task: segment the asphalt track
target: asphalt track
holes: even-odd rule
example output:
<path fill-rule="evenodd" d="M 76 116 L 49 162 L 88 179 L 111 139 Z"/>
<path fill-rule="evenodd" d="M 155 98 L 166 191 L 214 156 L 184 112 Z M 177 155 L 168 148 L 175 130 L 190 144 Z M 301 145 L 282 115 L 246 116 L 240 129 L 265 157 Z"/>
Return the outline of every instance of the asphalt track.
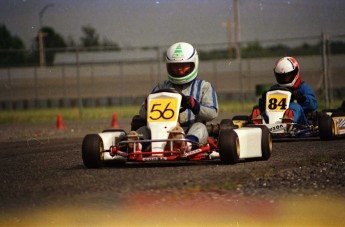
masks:
<path fill-rule="evenodd" d="M 242 162 L 235 165 L 223 165 L 216 161 L 165 163 L 129 163 L 122 167 L 108 166 L 102 169 L 86 169 L 83 165 L 81 157 L 81 146 L 83 135 L 90 131 L 98 130 L 97 126 L 90 126 L 86 129 L 79 126 L 69 126 L 57 131 L 50 126 L 42 125 L 28 129 L 26 125 L 12 132 L 16 135 L 4 135 L 4 131 L 14 126 L 2 126 L 2 139 L 0 143 L 0 226 L 201 226 L 275 226 L 279 225 L 294 226 L 341 226 L 345 217 L 345 140 L 323 141 L 316 140 L 286 141 L 274 142 L 272 157 L 267 161 L 256 161 Z"/>

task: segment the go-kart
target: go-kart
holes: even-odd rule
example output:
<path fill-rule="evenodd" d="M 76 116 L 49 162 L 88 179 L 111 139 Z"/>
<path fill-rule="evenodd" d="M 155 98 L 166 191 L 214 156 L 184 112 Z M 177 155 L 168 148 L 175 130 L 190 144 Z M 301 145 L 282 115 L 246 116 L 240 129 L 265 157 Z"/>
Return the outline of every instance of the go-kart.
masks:
<path fill-rule="evenodd" d="M 171 129 L 178 124 L 179 117 L 179 113 L 187 109 L 180 106 L 183 94 L 173 89 L 164 89 L 149 95 L 147 99 L 147 119 L 142 119 L 137 115 L 133 117 L 131 125 L 132 131 L 145 123 L 151 131 L 151 139 L 144 139 L 139 135 L 135 138 L 121 129 L 107 129 L 102 132 L 94 134 L 89 134 L 84 137 L 82 144 L 82 158 L 84 165 L 88 168 L 101 168 L 105 163 L 122 164 L 128 162 L 147 162 L 180 161 L 219 160 L 224 164 L 234 164 L 240 161 L 249 159 L 256 160 L 269 160 L 272 150 L 272 138 L 267 127 L 258 125 L 249 125 L 239 128 L 233 124 L 231 119 L 224 119 L 219 123 L 206 125 L 209 135 L 207 143 L 203 144 L 194 142 L 185 138 L 182 132 L 183 137 L 170 139 Z M 174 149 L 173 143 L 193 143 L 193 149 Z M 140 150 L 130 149 L 140 144 L 146 144 L 150 144 L 147 149 Z"/>
<path fill-rule="evenodd" d="M 288 109 L 292 100 L 292 94 L 288 89 L 280 87 L 281 88 L 273 88 L 266 93 L 266 105 L 265 112 L 267 119 L 261 116 L 262 118 L 262 123 L 255 123 L 258 125 L 263 125 L 267 126 L 272 135 L 273 139 L 290 138 L 301 138 L 318 137 L 322 140 L 329 140 L 345 136 L 345 100 L 343 103 L 341 108 L 323 110 L 320 112 L 316 111 L 308 115 L 307 114 L 308 123 L 304 125 L 296 123 L 284 123 L 283 118 L 285 110 Z M 248 124 L 253 124 L 254 122 L 251 116 L 242 115 L 232 117 L 234 124 L 240 127 L 244 126 Z M 256 105 L 253 109 L 258 108 Z"/>

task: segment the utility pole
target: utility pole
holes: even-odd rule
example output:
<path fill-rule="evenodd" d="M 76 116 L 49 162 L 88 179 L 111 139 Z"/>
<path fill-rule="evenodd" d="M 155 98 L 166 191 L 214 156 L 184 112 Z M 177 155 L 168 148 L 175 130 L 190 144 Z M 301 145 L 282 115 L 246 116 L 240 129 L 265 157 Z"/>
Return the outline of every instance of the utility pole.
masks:
<path fill-rule="evenodd" d="M 240 30 L 239 8 L 239 5 L 238 0 L 234 0 L 234 16 L 235 30 L 236 54 L 236 58 L 238 63 L 239 71 L 240 91 L 240 100 L 242 104 L 242 110 L 244 110 L 244 104 L 245 100 L 244 93 L 244 84 L 243 80 L 244 80 L 242 72 L 242 64 L 241 49 Z"/>
<path fill-rule="evenodd" d="M 324 96 L 326 108 L 328 108 L 330 107 L 330 103 L 329 92 L 330 91 L 329 87 L 329 83 L 328 66 L 327 48 L 327 44 L 328 40 L 327 37 L 323 32 L 322 34 L 322 56 L 323 74 L 323 78 L 324 86 L 323 84 L 324 92 Z"/>
<path fill-rule="evenodd" d="M 45 56 L 44 45 L 44 41 L 43 39 L 46 34 L 47 33 L 43 33 L 41 30 L 38 33 L 38 37 L 39 53 L 39 57 L 40 67 L 45 66 Z"/>
<path fill-rule="evenodd" d="M 46 34 L 47 33 L 43 33 L 42 28 L 42 24 L 44 12 L 48 9 L 46 8 L 52 7 L 55 5 L 53 4 L 47 4 L 40 10 L 39 15 L 39 24 L 38 39 L 39 53 L 39 57 L 40 67 L 45 66 L 45 56 L 44 45 L 44 41 L 43 39 Z"/>
<path fill-rule="evenodd" d="M 234 0 L 234 17 L 235 29 L 235 33 L 236 51 L 236 57 L 237 59 L 241 59 L 241 51 L 240 28 L 239 13 L 239 9 L 238 0 Z"/>
<path fill-rule="evenodd" d="M 230 22 L 226 23 L 226 25 L 228 32 L 228 58 L 231 60 L 233 56 L 232 55 L 232 43 L 233 45 L 232 41 L 233 43 L 232 38 L 232 32 L 233 24 L 230 20 Z"/>

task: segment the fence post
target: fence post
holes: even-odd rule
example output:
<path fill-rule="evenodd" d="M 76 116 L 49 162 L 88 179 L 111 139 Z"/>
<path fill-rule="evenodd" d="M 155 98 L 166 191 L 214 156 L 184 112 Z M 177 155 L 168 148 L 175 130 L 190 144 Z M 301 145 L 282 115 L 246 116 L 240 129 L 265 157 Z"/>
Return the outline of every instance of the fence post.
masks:
<path fill-rule="evenodd" d="M 38 67 L 34 66 L 34 86 L 35 94 L 34 98 L 35 102 L 35 107 L 37 108 L 41 107 L 38 101 L 38 75 L 37 68 Z"/>
<path fill-rule="evenodd" d="M 14 105 L 13 102 L 14 104 L 13 99 L 14 101 L 13 96 L 12 81 L 11 70 L 9 66 L 7 72 L 9 73 L 7 74 L 8 78 L 7 77 L 8 81 L 8 86 L 7 84 L 9 97 L 8 101 L 7 101 L 9 106 L 8 106 L 10 110 L 12 110 Z"/>
<path fill-rule="evenodd" d="M 158 81 L 161 81 L 161 62 L 160 49 L 162 49 L 158 46 L 156 47 L 157 55 L 157 71 Z"/>
<path fill-rule="evenodd" d="M 65 70 L 65 65 L 64 63 L 61 67 L 62 72 L 60 73 L 62 73 L 62 77 L 63 91 L 63 102 L 62 107 L 66 107 L 67 105 L 67 89 Z"/>
<path fill-rule="evenodd" d="M 80 67 L 79 54 L 79 50 L 77 46 L 76 51 L 76 57 L 77 69 L 76 67 L 77 75 L 77 89 L 78 101 L 79 117 L 81 120 L 83 117 L 83 107 L 81 95 L 81 91 L 80 78 Z"/>
<path fill-rule="evenodd" d="M 331 60 L 332 56 L 331 47 L 331 42 L 332 42 L 330 37 L 328 35 L 327 40 L 326 48 L 327 64 L 327 69 L 329 92 L 329 99 L 330 105 L 331 107 L 334 100 L 334 86 L 332 76 L 332 67 L 330 65 Z"/>
<path fill-rule="evenodd" d="M 123 61 L 120 61 L 119 64 L 119 68 L 120 82 L 121 86 L 120 87 L 120 91 L 119 93 L 121 94 L 119 98 L 120 98 L 120 104 L 122 105 L 125 103 L 123 103 L 125 99 L 124 98 L 123 92 L 124 90 L 123 85 L 125 82 L 124 83 L 125 79 L 124 76 Z"/>
<path fill-rule="evenodd" d="M 328 74 L 328 67 L 327 50 L 327 38 L 325 34 L 323 32 L 322 35 L 322 54 L 323 72 L 324 92 L 325 92 L 324 96 L 326 108 L 329 108 L 329 88 L 328 81 L 329 83 Z"/>
<path fill-rule="evenodd" d="M 218 77 L 217 79 L 218 75 L 217 66 L 217 61 L 215 61 L 217 60 L 213 61 L 213 76 L 214 86 L 217 87 L 218 81 L 217 82 Z"/>

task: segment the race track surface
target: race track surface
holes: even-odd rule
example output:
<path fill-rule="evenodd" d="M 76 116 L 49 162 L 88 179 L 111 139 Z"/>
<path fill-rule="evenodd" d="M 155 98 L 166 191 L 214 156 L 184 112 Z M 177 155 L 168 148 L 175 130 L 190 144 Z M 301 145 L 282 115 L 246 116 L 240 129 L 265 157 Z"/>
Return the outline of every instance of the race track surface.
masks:
<path fill-rule="evenodd" d="M 48 129 L 41 125 L 41 129 L 28 130 L 22 133 L 31 133 L 31 137 L 27 134 L 23 137 L 13 136 L 0 140 L 0 226 L 149 226 L 223 226 L 275 226 L 283 224 L 290 226 L 341 226 L 345 217 L 345 140 L 321 141 L 315 139 L 311 140 L 274 142 L 272 157 L 267 161 L 256 161 L 242 162 L 235 165 L 223 165 L 217 161 L 153 163 L 129 163 L 121 167 L 107 166 L 102 169 L 86 169 L 83 165 L 81 157 L 81 146 L 84 130 L 68 127 L 60 131 L 48 132 L 55 129 Z"/>

